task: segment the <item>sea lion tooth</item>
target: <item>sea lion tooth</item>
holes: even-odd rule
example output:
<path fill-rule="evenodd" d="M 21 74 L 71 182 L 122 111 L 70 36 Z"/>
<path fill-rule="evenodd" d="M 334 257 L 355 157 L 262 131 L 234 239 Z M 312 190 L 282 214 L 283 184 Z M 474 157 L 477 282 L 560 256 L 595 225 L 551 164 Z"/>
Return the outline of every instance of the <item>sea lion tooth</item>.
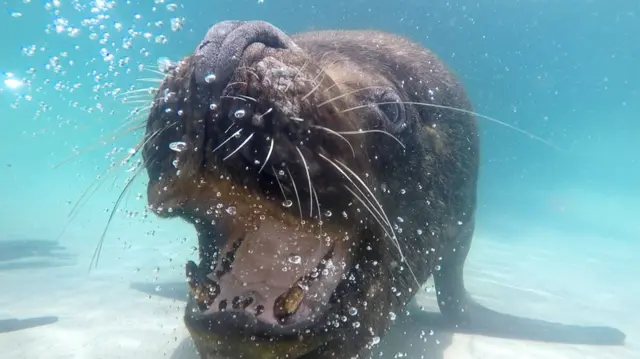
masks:
<path fill-rule="evenodd" d="M 231 271 L 235 257 L 236 253 L 242 244 L 245 238 L 241 237 L 234 242 L 232 247 L 229 251 L 225 253 L 225 256 L 221 259 L 220 267 L 216 272 L 217 277 L 220 278 Z"/>
<path fill-rule="evenodd" d="M 238 309 L 240 308 L 241 298 L 242 297 L 236 296 L 232 299 L 232 308 L 234 309 Z"/>
<path fill-rule="evenodd" d="M 225 311 L 227 307 L 228 303 L 226 299 L 224 299 L 219 302 L 219 308 L 217 308 L 221 311 Z"/>
<path fill-rule="evenodd" d="M 201 275 L 201 272 L 197 265 L 192 261 L 188 261 L 186 267 L 187 282 L 188 282 L 190 288 L 190 292 L 194 297 L 202 309 L 207 309 L 213 302 L 219 293 L 220 291 L 219 285 L 214 281 L 207 277 Z"/>
<path fill-rule="evenodd" d="M 297 283 L 284 293 L 277 298 L 274 304 L 274 313 L 278 319 L 282 320 L 289 316 L 295 314 L 298 310 L 304 298 L 305 294 L 308 289 L 306 285 L 301 282 L 297 282 Z"/>
<path fill-rule="evenodd" d="M 241 305 L 242 309 L 247 309 L 254 301 L 253 297 L 247 297 L 242 300 Z"/>

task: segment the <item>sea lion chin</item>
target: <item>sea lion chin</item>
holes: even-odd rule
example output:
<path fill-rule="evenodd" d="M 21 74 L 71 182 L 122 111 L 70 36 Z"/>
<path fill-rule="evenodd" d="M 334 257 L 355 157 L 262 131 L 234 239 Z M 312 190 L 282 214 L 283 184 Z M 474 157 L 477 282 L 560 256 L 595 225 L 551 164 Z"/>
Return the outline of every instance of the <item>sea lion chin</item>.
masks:
<path fill-rule="evenodd" d="M 450 323 L 465 331 L 551 341 L 582 342 L 621 343 L 625 336 L 613 328 L 583 328 L 517 318 L 493 312 L 474 303 L 464 289 L 462 271 L 473 233 L 479 160 L 479 136 L 470 104 L 460 83 L 434 54 L 402 37 L 373 31 L 333 31 L 304 33 L 289 37 L 270 23 L 228 21 L 214 25 L 192 55 L 169 68 L 150 109 L 143 149 L 144 162 L 149 175 L 148 194 L 150 207 L 161 217 L 179 217 L 194 224 L 198 232 L 200 263 L 188 262 L 186 271 L 190 292 L 185 321 L 202 358 L 364 358 L 427 279 L 434 274 L 441 312 Z"/>

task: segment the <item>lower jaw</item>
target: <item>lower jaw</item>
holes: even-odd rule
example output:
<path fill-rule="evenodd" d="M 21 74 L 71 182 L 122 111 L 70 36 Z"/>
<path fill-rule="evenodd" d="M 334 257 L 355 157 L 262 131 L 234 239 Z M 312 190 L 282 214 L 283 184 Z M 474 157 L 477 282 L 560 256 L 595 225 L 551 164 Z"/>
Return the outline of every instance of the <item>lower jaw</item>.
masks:
<path fill-rule="evenodd" d="M 255 326 L 242 327 L 250 323 L 239 321 L 235 322 L 237 328 L 231 328 L 226 324 L 215 324 L 216 319 L 223 319 L 218 316 L 213 317 L 202 314 L 198 309 L 194 299 L 190 295 L 184 319 L 187 328 L 202 359 L 273 359 L 288 358 L 293 359 L 301 357 L 322 345 L 322 336 L 317 334 L 303 335 L 268 334 L 263 332 L 258 335 L 248 333 L 257 333 Z M 228 312 L 229 317 L 239 313 Z"/>

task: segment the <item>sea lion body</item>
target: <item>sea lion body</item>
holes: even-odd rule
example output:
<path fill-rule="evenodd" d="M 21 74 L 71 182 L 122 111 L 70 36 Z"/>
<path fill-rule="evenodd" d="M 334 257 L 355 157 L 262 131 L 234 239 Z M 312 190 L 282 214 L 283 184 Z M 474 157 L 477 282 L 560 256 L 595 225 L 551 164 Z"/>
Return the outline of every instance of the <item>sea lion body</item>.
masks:
<path fill-rule="evenodd" d="M 202 358 L 338 358 L 366 357 L 430 276 L 434 275 L 440 309 L 450 324 L 473 330 L 472 323 L 488 314 L 508 318 L 472 303 L 464 288 L 462 274 L 473 233 L 479 163 L 479 136 L 476 121 L 462 85 L 434 54 L 405 38 L 376 31 L 321 31 L 288 36 L 265 22 L 224 22 L 214 25 L 194 53 L 171 70 L 159 89 L 147 123 L 147 133 L 143 153 L 150 180 L 148 191 L 150 205 L 160 217 L 178 216 L 195 224 L 199 234 L 200 264 L 190 263 L 186 271 L 192 289 L 185 320 Z"/>

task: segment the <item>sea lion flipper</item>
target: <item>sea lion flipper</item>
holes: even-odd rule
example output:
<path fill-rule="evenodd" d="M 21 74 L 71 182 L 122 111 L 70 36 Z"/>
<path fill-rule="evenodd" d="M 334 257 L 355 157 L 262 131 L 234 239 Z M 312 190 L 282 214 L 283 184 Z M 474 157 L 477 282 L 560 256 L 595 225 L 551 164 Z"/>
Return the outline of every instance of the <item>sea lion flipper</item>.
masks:
<path fill-rule="evenodd" d="M 483 306 L 473 300 L 464 287 L 463 268 L 473 233 L 473 221 L 462 229 L 456 240 L 448 241 L 451 248 L 446 248 L 438 271 L 434 275 L 435 284 L 438 295 L 438 304 L 447 324 L 455 327 L 455 331 L 496 337 L 574 344 L 599 345 L 623 345 L 625 340 L 625 334 L 616 328 L 601 326 L 584 326 L 563 324 L 516 316 L 498 312 Z"/>

